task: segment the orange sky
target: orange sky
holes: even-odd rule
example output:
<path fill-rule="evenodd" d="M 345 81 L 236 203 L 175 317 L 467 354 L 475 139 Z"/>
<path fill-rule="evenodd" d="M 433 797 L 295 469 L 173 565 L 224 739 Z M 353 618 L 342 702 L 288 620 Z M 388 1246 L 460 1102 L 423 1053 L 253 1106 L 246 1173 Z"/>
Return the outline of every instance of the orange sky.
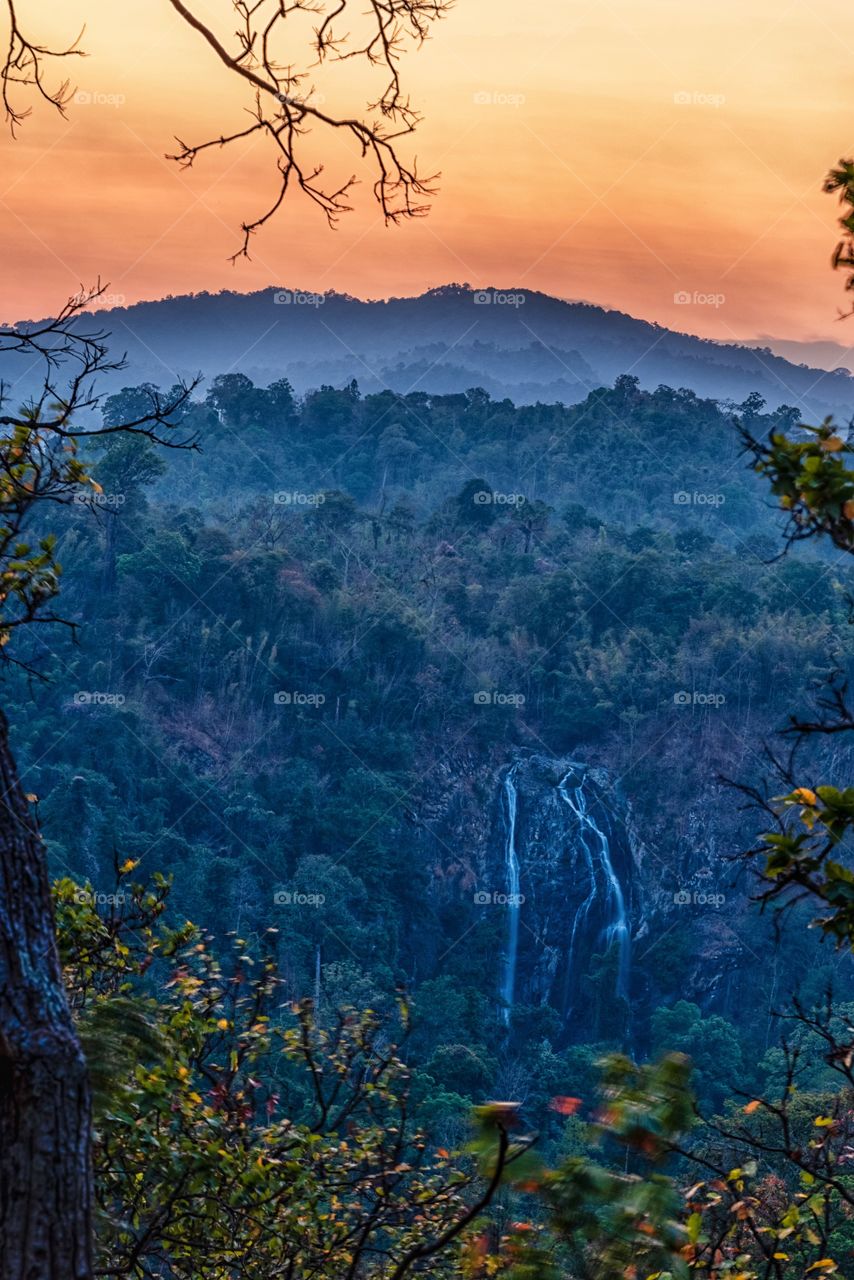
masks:
<path fill-rule="evenodd" d="M 273 282 L 312 291 L 333 288 L 369 297 L 412 293 L 451 280 L 535 288 L 566 298 L 583 298 L 710 337 L 829 337 L 850 345 L 854 332 L 835 322 L 843 281 L 829 270 L 837 207 L 820 189 L 826 167 L 854 148 L 854 80 L 849 6 L 841 0 L 558 0 L 520 7 L 516 0 L 461 0 L 426 48 L 407 59 L 408 88 L 427 118 L 416 139 L 422 168 L 442 170 L 441 192 L 427 221 L 386 230 L 363 186 L 354 212 L 331 234 L 319 213 L 297 198 L 253 241 L 253 262 L 229 265 L 241 218 L 258 213 L 276 188 L 271 159 L 261 143 L 206 156 L 187 174 L 163 159 L 175 132 L 190 141 L 238 125 L 246 96 L 163 0 L 18 0 L 36 35 L 74 34 L 85 19 L 87 59 L 72 68 L 84 101 L 71 104 L 67 123 L 40 109 L 14 142 L 4 139 L 1 187 L 3 316 L 7 319 L 49 313 L 61 298 L 101 274 L 115 300 L 128 301 L 204 289 L 251 290 Z M 212 23 L 228 15 L 231 0 L 195 0 L 198 14 Z M 329 167 L 345 176 L 357 163 L 342 141 L 333 143 Z M 332 80 L 329 93 L 365 93 L 365 80 Z"/>

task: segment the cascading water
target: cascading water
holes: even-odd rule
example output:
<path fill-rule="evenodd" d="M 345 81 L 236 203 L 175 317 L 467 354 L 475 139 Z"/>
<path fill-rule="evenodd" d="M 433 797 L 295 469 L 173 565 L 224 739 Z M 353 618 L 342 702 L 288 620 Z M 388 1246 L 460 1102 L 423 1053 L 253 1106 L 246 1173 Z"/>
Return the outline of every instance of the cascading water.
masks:
<path fill-rule="evenodd" d="M 580 1018 L 596 1017 L 598 1025 L 614 1028 L 622 1015 L 596 997 L 596 986 L 601 988 L 605 973 L 596 958 L 607 952 L 606 969 L 616 974 L 606 986 L 623 1001 L 629 996 L 632 923 L 636 906 L 633 885 L 633 838 L 626 827 L 627 809 L 604 770 L 567 759 L 558 760 L 531 753 L 516 759 L 500 781 L 493 874 L 506 889 L 503 948 L 499 981 L 500 1021 L 508 1027 L 514 1002 L 549 1006 L 562 1016 L 568 1035 Z M 523 902 L 526 928 L 523 936 L 521 913 Z M 524 878 L 525 897 L 519 893 Z"/>
<path fill-rule="evenodd" d="M 594 902 L 602 894 L 605 921 L 602 933 L 609 946 L 616 944 L 618 948 L 618 967 L 617 994 L 624 999 L 629 995 L 631 936 L 624 895 L 611 858 L 609 840 L 590 812 L 584 792 L 584 769 L 574 764 L 558 785 L 559 793 L 576 817 L 591 883 L 590 891 L 575 913 L 567 959 L 570 975 L 574 957 L 574 947 L 579 927 L 583 928 Z M 576 782 L 571 790 L 569 785 L 571 779 Z"/>
<path fill-rule="evenodd" d="M 502 1002 L 501 1019 L 504 1025 L 509 1025 L 510 1013 L 514 998 L 518 949 L 520 898 L 520 867 L 516 846 L 517 792 L 515 781 L 519 765 L 514 765 L 508 772 L 504 782 L 505 826 L 505 863 L 507 879 L 508 908 L 507 921 L 507 936 L 501 992 Z"/>
<path fill-rule="evenodd" d="M 586 840 L 582 839 L 582 848 L 586 867 L 589 877 L 590 889 L 574 914 L 567 953 L 564 983 L 564 1004 L 568 1004 L 568 995 L 574 973 L 576 946 L 579 932 L 583 930 L 592 907 L 597 897 L 598 888 L 591 851 Z M 571 773 L 563 777 L 558 785 L 558 792 L 565 803 L 578 815 L 578 810 L 567 792 L 567 785 Z"/>

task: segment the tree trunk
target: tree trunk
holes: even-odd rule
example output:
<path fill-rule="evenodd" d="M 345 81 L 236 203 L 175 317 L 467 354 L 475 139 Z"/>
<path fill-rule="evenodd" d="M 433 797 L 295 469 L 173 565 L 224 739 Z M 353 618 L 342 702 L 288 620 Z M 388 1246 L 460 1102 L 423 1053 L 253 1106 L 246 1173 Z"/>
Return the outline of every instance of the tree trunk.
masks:
<path fill-rule="evenodd" d="M 90 1096 L 85 1064 L 65 994 L 55 939 L 54 916 L 43 844 L 22 789 L 8 741 L 8 722 L 0 711 L 0 1277 L 4 1280 L 91 1280 L 91 1233 Z"/>

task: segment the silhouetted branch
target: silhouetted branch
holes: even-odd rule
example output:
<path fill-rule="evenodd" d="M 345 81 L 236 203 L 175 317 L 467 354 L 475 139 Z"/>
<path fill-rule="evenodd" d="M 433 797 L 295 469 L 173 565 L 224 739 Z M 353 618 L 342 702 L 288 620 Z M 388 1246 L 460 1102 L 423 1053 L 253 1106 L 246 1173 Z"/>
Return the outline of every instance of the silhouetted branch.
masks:
<path fill-rule="evenodd" d="M 66 48 L 54 49 L 38 43 L 25 34 L 20 24 L 16 0 L 5 0 L 9 24 L 8 44 L 0 76 L 5 117 L 12 132 L 31 114 L 31 107 L 21 110 L 13 105 L 11 85 L 34 88 L 40 97 L 63 116 L 72 92 L 69 79 L 65 79 L 54 89 L 47 88 L 44 81 L 45 65 L 52 60 L 84 55 L 78 44 L 84 31 Z"/>
<path fill-rule="evenodd" d="M 32 357 L 42 370 L 37 380 L 41 389 L 17 411 L 9 411 L 10 387 L 0 380 L 0 428 L 36 427 L 43 442 L 47 439 L 69 441 L 124 432 L 142 435 L 156 443 L 173 448 L 196 449 L 196 437 L 175 438 L 176 419 L 200 383 L 200 374 L 187 383 L 180 383 L 176 391 L 165 396 L 153 387 L 147 389 L 149 408 L 133 420 L 113 426 L 96 425 L 90 416 L 105 395 L 96 389 L 98 377 L 125 368 L 125 357 L 112 357 L 108 344 L 109 334 L 102 329 L 91 327 L 87 310 L 106 289 L 99 281 L 93 288 L 81 290 L 67 300 L 55 317 L 44 321 L 0 327 L 0 356 L 17 353 Z"/>
<path fill-rule="evenodd" d="M 277 213 L 290 189 L 297 189 L 322 210 L 331 226 L 350 208 L 350 192 L 358 180 L 353 173 L 339 184 L 324 179 L 325 164 L 306 158 L 304 138 L 310 131 L 341 135 L 355 142 L 360 157 L 373 175 L 373 193 L 388 224 L 425 214 L 438 176 L 421 177 L 415 161 L 404 161 L 398 150 L 400 141 L 413 133 L 421 118 L 402 89 L 399 60 L 407 44 L 419 45 L 427 39 L 432 23 L 447 14 L 454 0 L 370 0 L 367 11 L 357 11 L 350 0 L 231 0 L 238 23 L 231 48 L 184 0 L 169 0 L 174 10 L 209 46 L 223 66 L 254 89 L 251 124 L 193 144 L 176 137 L 179 149 L 168 157 L 189 168 L 202 152 L 240 142 L 257 133 L 266 136 L 273 148 L 279 180 L 277 193 L 264 212 L 242 224 L 243 241 L 233 257 L 249 256 L 250 238 Z M 12 106 L 9 84 L 32 88 L 63 115 L 71 94 L 68 80 L 52 92 L 43 83 L 46 61 L 82 54 L 77 42 L 57 51 L 28 39 L 21 31 L 15 0 L 6 0 L 11 31 L 2 71 L 4 110 L 13 130 L 30 112 Z M 305 85 L 312 70 L 324 64 L 360 59 L 385 73 L 386 80 L 378 97 L 356 112 L 325 110 L 324 99 Z M 303 59 L 297 66 L 290 51 L 301 33 Z M 358 34 L 339 31 L 339 24 L 352 16 Z M 289 58 L 282 62 L 279 46 L 288 48 Z M 301 27 L 294 24 L 300 14 L 305 19 Z M 378 113 L 377 120 L 362 112 Z"/>
<path fill-rule="evenodd" d="M 297 188 L 321 209 L 333 227 L 341 214 L 350 210 L 350 193 L 357 180 L 354 174 L 337 186 L 323 180 L 324 166 L 304 159 L 302 137 L 314 128 L 342 133 L 356 141 L 361 158 L 374 170 L 373 192 L 388 223 L 425 214 L 429 197 L 434 193 L 435 175 L 422 180 L 415 164 L 402 161 L 397 143 L 415 129 L 420 119 L 402 90 L 398 62 L 406 42 L 422 43 L 429 34 L 430 24 L 449 11 L 451 0 L 371 0 L 368 13 L 369 31 L 364 40 L 337 33 L 336 23 L 349 14 L 351 0 L 338 0 L 329 7 L 321 0 L 233 1 L 240 25 L 235 35 L 238 47 L 231 52 L 219 38 L 182 0 L 170 0 L 177 13 L 200 34 L 224 65 L 254 88 L 253 125 L 193 145 L 178 139 L 180 149 L 170 157 L 188 168 L 203 150 L 225 146 L 261 132 L 273 143 L 280 180 L 277 196 L 262 214 L 243 224 L 243 244 L 233 257 L 248 256 L 250 237 L 278 211 L 292 186 Z M 285 34 L 285 23 L 298 13 L 314 15 L 319 19 L 307 42 L 315 65 L 358 58 L 385 70 L 389 77 L 380 95 L 367 109 L 380 112 L 379 122 L 323 109 L 323 99 L 303 88 L 309 72 L 276 60 L 277 37 Z"/>

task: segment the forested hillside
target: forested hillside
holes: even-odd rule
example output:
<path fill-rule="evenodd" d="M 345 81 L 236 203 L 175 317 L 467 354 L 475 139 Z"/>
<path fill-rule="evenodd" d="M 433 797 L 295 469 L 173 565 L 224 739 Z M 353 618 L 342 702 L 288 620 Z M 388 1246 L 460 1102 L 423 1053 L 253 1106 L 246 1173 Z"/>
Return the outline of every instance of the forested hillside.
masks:
<path fill-rule="evenodd" d="M 93 458 L 101 494 L 54 515 L 67 609 L 80 631 L 33 630 L 20 654 L 48 683 L 18 671 L 8 701 L 26 788 L 37 796 L 53 872 L 88 881 L 109 908 L 120 863 L 175 877 L 169 912 L 258 946 L 276 928 L 275 954 L 291 998 L 316 995 L 324 1007 L 390 1008 L 396 987 L 410 991 L 417 1010 L 411 1050 L 435 1129 L 458 1141 L 471 1101 L 519 1094 L 548 1135 L 564 1124 L 547 1105 L 554 1094 L 592 1090 L 593 1064 L 605 1048 L 689 1051 L 702 1104 L 719 1108 L 735 1087 L 760 1090 L 779 1073 L 778 1021 L 767 1013 L 794 990 L 817 999 L 838 966 L 828 948 L 796 926 L 782 957 L 731 858 L 751 842 L 758 822 L 721 778 L 761 779 L 763 741 L 808 700 L 809 684 L 850 663 L 850 570 L 811 550 L 777 560 L 777 521 L 744 458 L 732 415 L 686 391 L 645 392 L 628 376 L 572 408 L 493 401 L 482 391 L 439 397 L 322 388 L 298 400 L 284 380 L 262 389 L 231 373 L 184 413 L 181 433 L 198 433 L 201 452 L 166 457 L 146 440 L 107 436 Z M 622 974 L 617 927 L 575 946 L 585 902 L 572 899 L 576 859 L 596 851 L 604 831 L 632 944 Z M 508 989 L 507 777 L 516 762 L 513 810 L 523 903 L 517 922 L 518 971 Z M 755 396 L 738 411 L 755 432 L 793 424 L 793 414 L 768 418 Z M 147 394 L 137 387 L 106 402 L 105 422 L 134 416 Z M 828 772 L 845 772 L 847 751 L 823 753 Z M 565 783 L 580 766 L 587 785 L 574 800 Z M 566 901 L 563 917 L 542 904 Z"/>
<path fill-rule="evenodd" d="M 365 392 L 463 393 L 472 386 L 484 387 L 495 399 L 509 397 L 517 404 L 559 401 L 574 405 L 626 373 L 639 377 L 641 387 L 652 391 L 660 384 L 693 390 L 697 395 L 738 402 L 757 392 L 774 408 L 791 404 L 808 418 L 848 414 L 854 384 L 842 358 L 832 362 L 795 344 L 773 352 L 769 346 L 705 340 L 690 333 L 701 317 L 726 306 L 725 294 L 677 293 L 687 333 L 644 321 L 626 313 L 522 288 L 473 288 L 468 285 L 445 285 L 418 296 L 368 300 L 332 291 L 320 293 L 290 287 L 273 287 L 249 294 L 228 291 L 173 297 L 126 306 L 122 295 L 106 291 L 95 314 L 78 318 L 80 331 L 106 322 L 114 356 L 127 355 L 127 373 L 107 374 L 102 386 L 114 391 L 126 383 L 194 376 L 200 370 L 209 380 L 226 370 L 244 373 L 263 386 L 285 374 L 300 395 L 327 381 L 339 386 L 355 378 Z M 20 358 L 0 358 L 0 375 L 20 380 L 23 371 Z"/>

